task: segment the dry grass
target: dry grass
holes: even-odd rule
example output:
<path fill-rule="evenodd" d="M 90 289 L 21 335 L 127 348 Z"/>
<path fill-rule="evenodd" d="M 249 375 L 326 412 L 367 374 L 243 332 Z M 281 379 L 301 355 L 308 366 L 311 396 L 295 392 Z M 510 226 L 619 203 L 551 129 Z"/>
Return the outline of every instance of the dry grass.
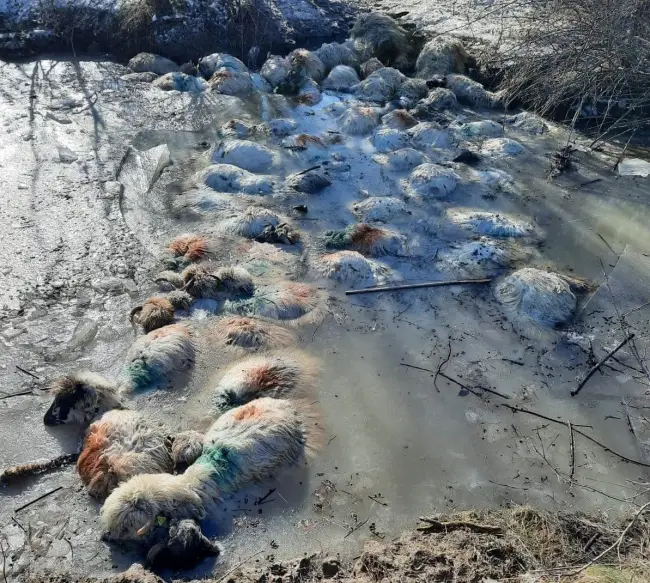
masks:
<path fill-rule="evenodd" d="M 481 17 L 499 24 L 501 33 L 496 45 L 484 51 L 480 59 L 484 67 L 499 71 L 500 88 L 505 89 L 511 102 L 520 103 L 540 114 L 575 123 L 580 112 L 581 125 L 597 134 L 617 135 L 631 131 L 639 131 L 650 126 L 647 113 L 650 109 L 650 21 L 648 0 L 509 0 Z"/>

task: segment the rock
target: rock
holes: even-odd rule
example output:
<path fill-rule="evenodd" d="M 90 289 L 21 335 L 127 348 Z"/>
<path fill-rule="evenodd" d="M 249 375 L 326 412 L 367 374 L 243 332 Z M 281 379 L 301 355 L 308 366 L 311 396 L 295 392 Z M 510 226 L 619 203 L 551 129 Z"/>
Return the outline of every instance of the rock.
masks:
<path fill-rule="evenodd" d="M 150 72 L 159 75 L 164 75 L 171 72 L 179 71 L 178 65 L 169 59 L 155 54 L 142 52 L 138 54 L 131 59 L 128 64 L 129 68 L 136 73 Z"/>
<path fill-rule="evenodd" d="M 96 291 L 105 293 L 118 294 L 122 293 L 124 290 L 124 285 L 123 280 L 113 277 L 109 277 L 92 283 L 92 286 Z"/>
<path fill-rule="evenodd" d="M 327 558 L 322 564 L 323 577 L 327 579 L 335 577 L 339 573 L 340 569 L 340 561 L 335 558 Z"/>

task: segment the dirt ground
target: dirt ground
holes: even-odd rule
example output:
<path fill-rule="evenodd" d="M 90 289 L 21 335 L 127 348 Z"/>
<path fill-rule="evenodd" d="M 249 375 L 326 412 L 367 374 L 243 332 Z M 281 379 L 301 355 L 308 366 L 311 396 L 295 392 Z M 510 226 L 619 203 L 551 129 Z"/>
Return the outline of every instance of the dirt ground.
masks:
<path fill-rule="evenodd" d="M 523 506 L 514 508 L 477 512 L 464 512 L 422 520 L 422 526 L 388 542 L 379 533 L 366 543 L 361 554 L 349 561 L 323 552 L 291 561 L 277 562 L 272 555 L 259 553 L 243 561 L 221 577 L 201 579 L 207 583 L 274 583 L 331 580 L 352 583 L 444 582 L 453 581 L 472 583 L 509 580 L 527 582 L 560 580 L 584 583 L 641 583 L 650 580 L 650 568 L 647 558 L 650 522 L 642 516 L 609 521 L 603 516 L 579 514 L 550 513 Z M 122 574 L 104 579 L 89 577 L 77 578 L 74 574 L 58 575 L 39 574 L 26 576 L 25 583 L 93 583 L 103 581 L 107 583 L 157 583 L 163 580 L 137 564 Z M 591 563 L 598 560 L 605 564 Z"/>

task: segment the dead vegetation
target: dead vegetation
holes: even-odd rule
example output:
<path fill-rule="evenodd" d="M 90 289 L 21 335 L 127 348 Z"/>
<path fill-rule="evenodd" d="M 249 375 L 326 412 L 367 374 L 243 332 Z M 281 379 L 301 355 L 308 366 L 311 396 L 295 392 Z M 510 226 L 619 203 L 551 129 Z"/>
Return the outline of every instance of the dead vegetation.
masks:
<path fill-rule="evenodd" d="M 499 32 L 496 42 L 479 55 L 482 66 L 498 74 L 493 80 L 507 93 L 510 104 L 522 104 L 540 114 L 573 123 L 579 120 L 581 126 L 604 139 L 647 128 L 650 103 L 650 6 L 647 0 L 510 0 L 474 16 L 475 20 L 489 19 L 496 24 Z"/>
<path fill-rule="evenodd" d="M 525 506 L 503 509 L 461 512 L 423 519 L 424 526 L 388 543 L 371 527 L 367 527 L 370 535 L 360 556 L 349 562 L 325 556 L 312 556 L 285 563 L 263 561 L 259 556 L 263 551 L 239 563 L 224 576 L 203 580 L 209 583 L 254 583 L 280 581 L 309 582 L 332 579 L 350 583 L 389 583 L 409 581 L 479 583 L 485 580 L 594 583 L 642 583 L 650 581 L 650 564 L 647 559 L 647 550 L 650 543 L 650 523 L 644 515 L 647 505 L 640 508 L 634 516 L 612 521 L 600 516 L 548 512 Z M 126 573 L 106 580 L 113 583 L 137 580 L 160 583 L 160 579 L 136 566 Z M 51 583 L 62 581 L 93 583 L 99 579 L 54 575 L 32 574 L 26 580 L 31 583 Z M 132 579 L 130 571 L 138 577 Z"/>

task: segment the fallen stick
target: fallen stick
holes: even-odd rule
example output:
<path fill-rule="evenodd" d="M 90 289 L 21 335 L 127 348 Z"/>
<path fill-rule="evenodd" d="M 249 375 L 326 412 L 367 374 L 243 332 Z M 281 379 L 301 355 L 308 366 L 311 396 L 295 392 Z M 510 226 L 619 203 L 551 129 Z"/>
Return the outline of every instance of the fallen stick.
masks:
<path fill-rule="evenodd" d="M 461 528 L 466 528 L 475 532 L 482 533 L 498 534 L 502 532 L 502 528 L 496 526 L 479 524 L 467 521 L 452 521 L 446 522 L 424 517 L 420 517 L 419 520 L 428 524 L 427 526 L 418 527 L 417 530 L 423 532 L 438 532 L 448 530 L 453 530 Z"/>
<path fill-rule="evenodd" d="M 63 488 L 63 486 L 58 486 L 35 499 L 14 510 L 14 514 L 15 513 L 19 512 L 36 503 L 53 494 L 57 492 Z"/>
<path fill-rule="evenodd" d="M 359 524 L 348 532 L 343 538 L 345 539 L 353 533 L 358 530 L 363 526 L 369 521 L 369 518 Z"/>
<path fill-rule="evenodd" d="M 570 475 L 572 481 L 574 476 L 575 470 L 575 443 L 574 436 L 573 427 L 570 420 L 568 420 L 567 423 L 569 431 L 570 437 L 570 454 L 571 458 Z"/>
<path fill-rule="evenodd" d="M 29 395 L 33 395 L 33 391 L 31 390 L 27 390 L 29 391 L 24 391 L 16 393 L 8 394 L 6 394 L 0 397 L 0 400 L 3 400 L 8 399 L 14 397 Z"/>
<path fill-rule="evenodd" d="M 481 397 L 481 395 L 476 392 L 476 389 L 491 393 L 505 399 L 510 399 L 510 396 L 500 393 L 497 391 L 485 387 L 479 386 L 472 389 L 456 379 L 447 375 L 443 372 L 416 366 L 405 363 L 401 363 L 399 365 L 427 372 L 441 376 L 447 380 L 468 391 L 476 396 Z"/>
<path fill-rule="evenodd" d="M 579 434 L 600 447 L 604 450 L 618 457 L 624 461 L 644 467 L 650 467 L 650 464 L 629 458 L 615 451 L 582 431 L 581 431 L 575 427 L 591 427 L 589 426 L 583 426 L 572 424 L 575 433 Z M 514 412 L 520 412 L 532 415 L 542 419 L 544 419 L 554 423 L 566 425 L 566 421 L 554 419 L 538 413 L 525 409 L 505 404 L 501 404 L 500 406 L 505 407 Z"/>
<path fill-rule="evenodd" d="M 78 452 L 73 454 L 65 454 L 50 460 L 37 462 L 30 462 L 25 464 L 21 464 L 4 469 L 0 474 L 0 484 L 6 484 L 12 481 L 29 476 L 37 475 L 58 468 L 75 463 L 79 456 Z"/>
<path fill-rule="evenodd" d="M 242 566 L 256 556 L 257 556 L 264 552 L 265 549 L 261 549 L 240 562 L 227 572 L 214 583 L 220 583 L 223 581 L 231 574 Z"/>
<path fill-rule="evenodd" d="M 626 344 L 635 337 L 635 333 L 631 333 L 612 350 L 595 365 L 587 374 L 575 390 L 571 391 L 570 395 L 574 397 L 580 392 L 587 382 L 595 372 L 599 370 L 602 365 L 617 352 Z"/>
<path fill-rule="evenodd" d="M 15 368 L 19 371 L 39 381 L 42 380 L 38 376 L 24 369 L 17 365 L 15 365 Z"/>
<path fill-rule="evenodd" d="M 616 541 L 592 560 L 571 574 L 573 576 L 577 575 L 588 568 L 612 550 L 619 547 L 627 533 L 631 528 L 638 518 L 650 504 L 650 502 L 648 502 L 639 509 Z"/>
<path fill-rule="evenodd" d="M 390 286 L 378 286 L 354 290 L 346 290 L 344 294 L 349 295 L 367 293 L 373 293 L 387 291 L 397 291 L 433 287 L 457 285 L 490 283 L 493 279 L 489 278 L 484 278 L 482 279 L 456 280 L 424 282 L 420 283 Z"/>

